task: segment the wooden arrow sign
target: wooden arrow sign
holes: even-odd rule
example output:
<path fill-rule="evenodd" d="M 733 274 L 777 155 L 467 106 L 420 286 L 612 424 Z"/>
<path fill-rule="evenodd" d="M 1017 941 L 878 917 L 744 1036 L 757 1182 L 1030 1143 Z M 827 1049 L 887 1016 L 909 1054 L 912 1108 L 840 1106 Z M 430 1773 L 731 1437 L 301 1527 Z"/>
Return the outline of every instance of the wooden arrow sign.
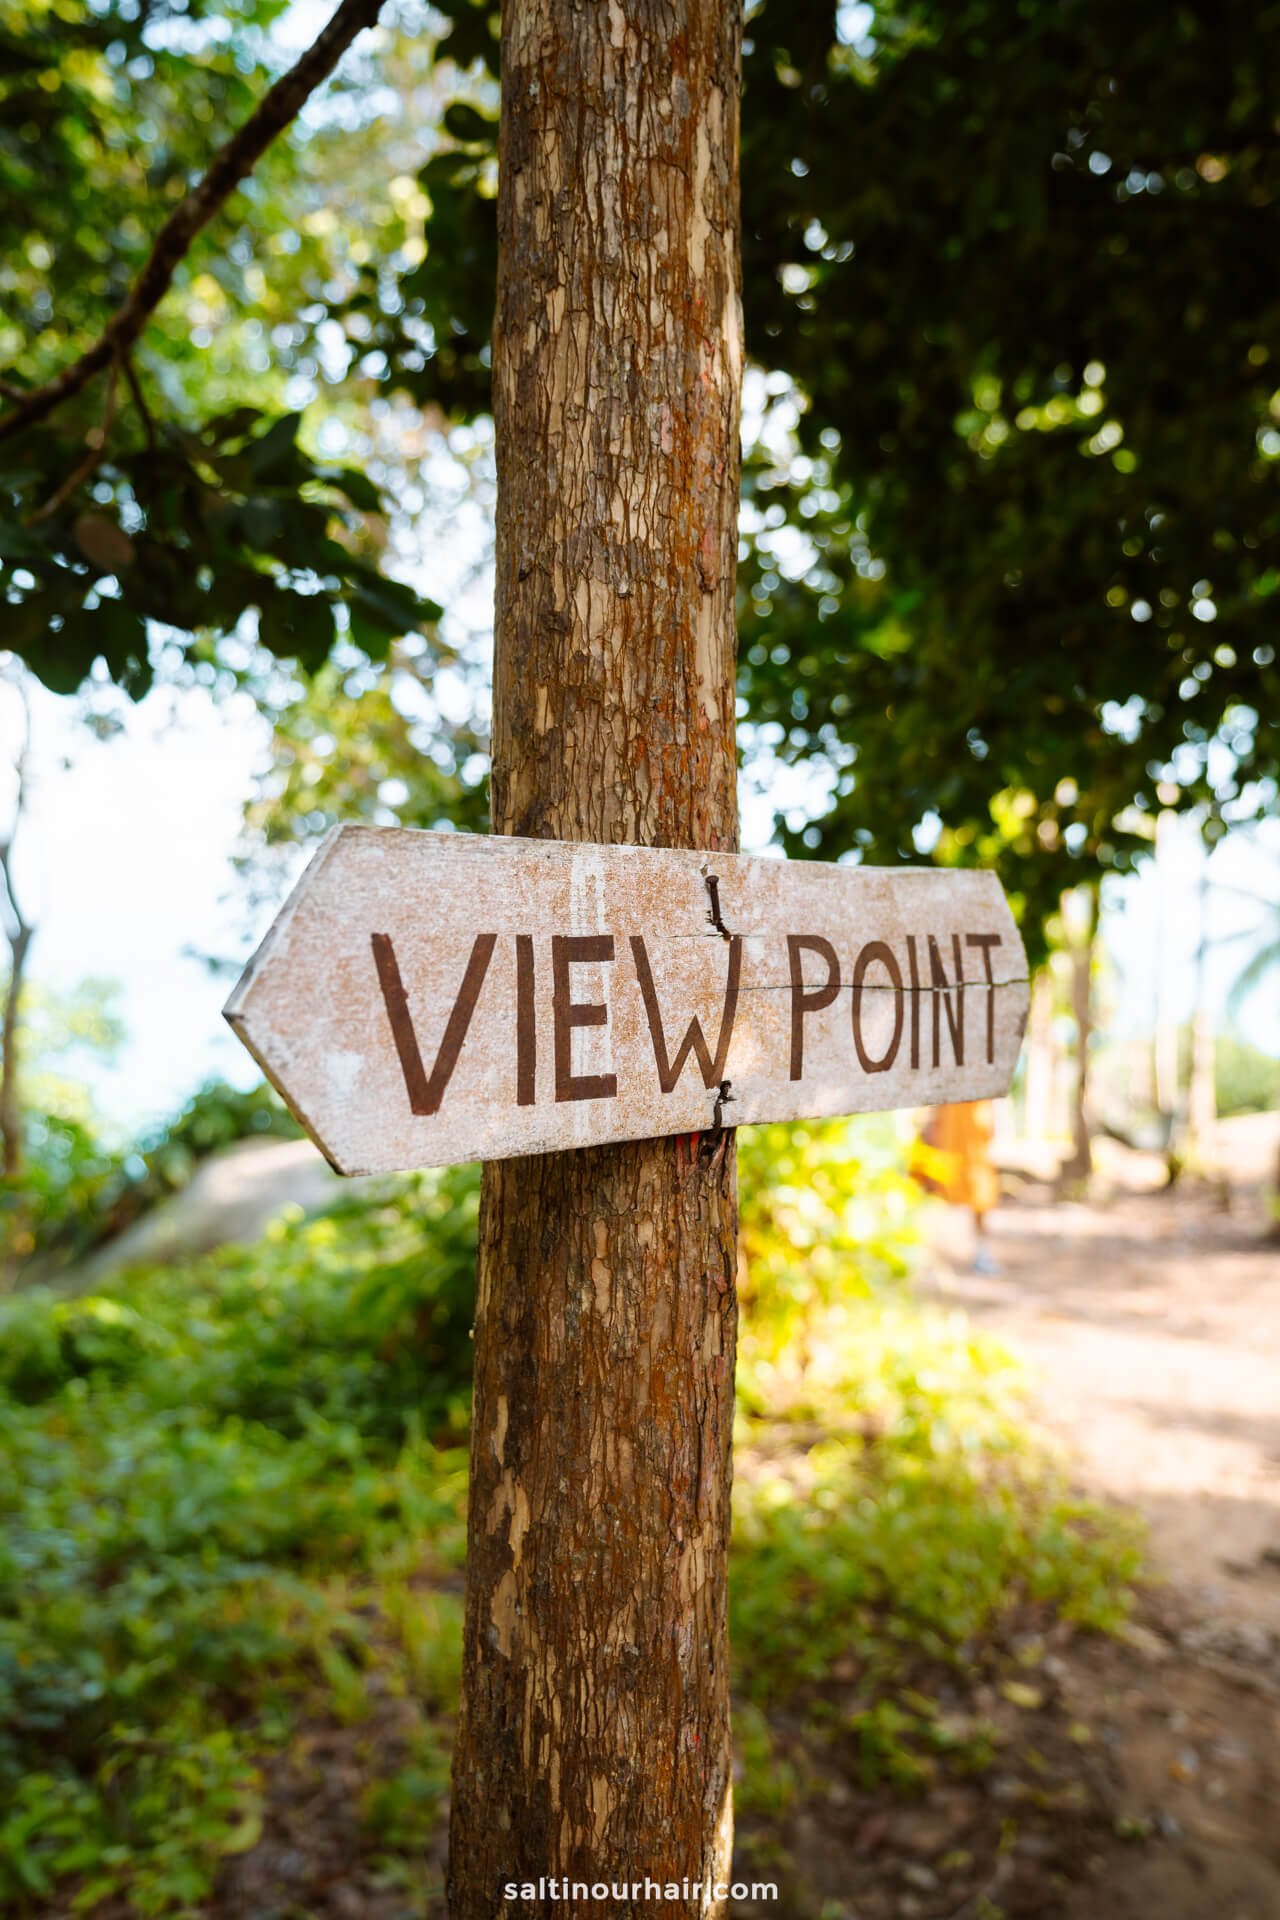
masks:
<path fill-rule="evenodd" d="M 1007 1091 L 1029 1007 L 1025 955 L 996 877 L 980 871 L 862 868 L 708 853 L 341 826 L 326 839 L 232 994 L 225 1016 L 337 1171 L 351 1175 L 553 1150 L 749 1123 L 975 1099 Z"/>

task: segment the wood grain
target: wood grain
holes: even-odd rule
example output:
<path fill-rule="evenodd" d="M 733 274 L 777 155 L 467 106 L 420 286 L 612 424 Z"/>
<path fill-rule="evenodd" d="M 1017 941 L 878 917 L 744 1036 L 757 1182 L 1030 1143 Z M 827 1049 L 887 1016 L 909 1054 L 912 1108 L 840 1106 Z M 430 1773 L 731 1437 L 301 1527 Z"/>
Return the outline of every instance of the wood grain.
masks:
<path fill-rule="evenodd" d="M 940 1103 L 1003 1094 L 1015 1066 L 1029 1005 L 1024 952 L 995 876 L 974 871 L 864 869 L 733 855 L 351 827 L 337 829 L 322 847 L 226 1006 L 227 1017 L 338 1171 L 353 1174 L 573 1148 L 766 1121 Z"/>

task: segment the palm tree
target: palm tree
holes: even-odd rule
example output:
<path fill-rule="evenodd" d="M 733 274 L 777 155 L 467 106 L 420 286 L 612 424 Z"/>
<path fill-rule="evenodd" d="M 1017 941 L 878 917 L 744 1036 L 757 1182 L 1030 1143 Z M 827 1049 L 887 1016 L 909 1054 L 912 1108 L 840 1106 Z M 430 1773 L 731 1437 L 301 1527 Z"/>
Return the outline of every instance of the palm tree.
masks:
<path fill-rule="evenodd" d="M 1280 900 L 1251 895 L 1252 900 L 1263 909 L 1262 918 L 1254 926 L 1226 936 L 1227 940 L 1251 940 L 1253 947 L 1232 984 L 1228 996 L 1228 1007 L 1234 1017 L 1252 996 L 1274 973 L 1280 972 Z"/>

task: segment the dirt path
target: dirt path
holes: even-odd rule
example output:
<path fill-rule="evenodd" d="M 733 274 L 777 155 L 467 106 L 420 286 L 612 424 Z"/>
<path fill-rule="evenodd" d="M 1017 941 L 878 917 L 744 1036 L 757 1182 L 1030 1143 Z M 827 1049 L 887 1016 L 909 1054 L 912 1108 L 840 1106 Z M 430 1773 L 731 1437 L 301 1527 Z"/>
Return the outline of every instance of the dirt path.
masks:
<path fill-rule="evenodd" d="M 1280 1918 L 1280 1268 L 1280 1252 L 1261 1243 L 1259 1191 L 1162 1193 L 1133 1190 L 1151 1171 L 1113 1156 L 1109 1171 L 1128 1180 L 1102 1204 L 1055 1203 L 1050 1189 L 1030 1183 L 993 1218 L 992 1243 L 1001 1271 L 987 1278 L 968 1271 L 952 1225 L 932 1289 L 1024 1354 L 1035 1371 L 1042 1418 L 1064 1441 L 1086 1490 L 1136 1507 L 1147 1521 L 1155 1585 L 1129 1648 L 1097 1650 L 1070 1675 L 1081 1712 L 1106 1723 L 1120 1782 L 1118 1827 L 1134 1844 L 1100 1851 L 1066 1906 L 1071 1920 L 1268 1920 Z"/>
<path fill-rule="evenodd" d="M 1252 1205 L 1223 1214 L 1204 1197 L 1127 1192 L 1103 1207 L 1048 1202 L 1043 1192 L 1036 1201 L 1001 1208 L 993 1220 L 993 1246 L 1002 1271 L 989 1279 L 959 1270 L 946 1276 L 941 1289 L 980 1323 L 1003 1333 L 1036 1366 L 1043 1414 L 1077 1454 L 1087 1482 L 1098 1491 L 1138 1506 L 1149 1522 L 1153 1559 L 1196 1610 L 1258 1625 L 1257 1641 L 1280 1634 L 1280 1249 L 1262 1245 Z"/>

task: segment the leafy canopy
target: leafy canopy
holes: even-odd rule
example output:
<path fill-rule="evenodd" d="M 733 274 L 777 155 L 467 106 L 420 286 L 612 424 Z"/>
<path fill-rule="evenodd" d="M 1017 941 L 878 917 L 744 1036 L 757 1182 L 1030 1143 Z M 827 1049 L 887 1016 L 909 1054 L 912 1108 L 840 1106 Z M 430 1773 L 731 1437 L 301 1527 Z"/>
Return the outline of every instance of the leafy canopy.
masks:
<path fill-rule="evenodd" d="M 784 727 L 789 752 L 830 758 L 834 803 L 803 844 L 833 852 L 853 842 L 881 859 L 911 853 L 915 826 L 932 810 L 950 831 L 945 856 L 1004 853 L 1007 874 L 1046 907 L 1057 889 L 1091 869 L 1128 863 L 1158 798 L 1220 803 L 1277 771 L 1274 628 L 1280 573 L 1280 402 L 1274 358 L 1280 291 L 1274 215 L 1280 168 L 1273 86 L 1280 22 L 1276 6 L 1030 7 L 1003 0 L 851 10 L 867 25 L 863 44 L 832 46 L 829 8 L 768 3 L 752 26 L 744 160 L 748 339 L 764 364 L 784 370 L 802 391 L 798 461 L 755 466 L 754 503 L 809 536 L 804 571 L 778 565 L 776 544 L 761 538 L 750 573 L 744 686 L 754 714 Z"/>
<path fill-rule="evenodd" d="M 1227 804 L 1278 773 L 1273 622 L 1280 577 L 1280 406 L 1275 363 L 1280 274 L 1274 215 L 1280 160 L 1271 75 L 1280 56 L 1280 7 L 1030 6 L 1010 0 L 833 7 L 828 0 L 765 0 L 749 10 L 743 112 L 744 302 L 749 354 L 767 377 L 770 417 L 747 466 L 741 686 L 748 714 L 779 752 L 829 771 L 830 807 L 786 834 L 793 850 L 913 858 L 928 822 L 944 859 L 996 858 L 1042 921 L 1064 886 L 1135 858 L 1157 804 Z M 426 258 L 412 285 L 452 344 L 423 369 L 419 391 L 462 415 L 487 405 L 482 355 L 492 303 L 491 129 L 473 115 L 432 167 Z M 471 4 L 445 1 L 474 55 L 486 52 Z"/>
<path fill-rule="evenodd" d="M 73 692 L 97 658 L 135 693 L 148 684 L 156 636 L 232 633 L 249 613 L 260 645 L 315 669 L 341 634 L 378 659 L 392 640 L 437 618 L 440 609 L 381 568 L 383 492 L 359 467 L 320 456 L 315 435 L 301 432 L 301 407 L 347 358 L 323 333 L 332 308 L 354 288 L 368 245 L 351 228 L 338 176 L 344 162 L 361 176 L 376 115 L 338 87 L 272 149 L 179 266 L 174 285 L 137 344 L 49 416 L 0 441 L 0 577 L 8 604 L 4 645 L 24 655 L 53 690 Z M 11 404 L 69 366 L 103 331 L 146 262 L 158 228 L 276 77 L 268 34 L 281 0 L 237 0 L 231 7 L 184 0 L 141 9 L 131 0 L 93 6 L 53 0 L 32 9 L 0 2 L 0 373 Z M 393 203 L 373 226 L 392 257 L 406 235 Z"/>
<path fill-rule="evenodd" d="M 1280 416 L 1274 361 L 1280 270 L 1273 218 L 1280 154 L 1271 81 L 1280 51 L 1280 6 L 1027 5 L 1018 0 L 883 0 L 878 6 L 763 0 L 748 10 L 743 117 L 744 299 L 748 345 L 769 397 L 745 481 L 741 688 L 747 715 L 777 752 L 826 774 L 826 812 L 786 827 L 791 850 L 895 858 L 996 859 L 1039 923 L 1064 885 L 1133 861 L 1165 803 L 1249 811 L 1278 773 L 1274 678 Z M 376 66 L 347 82 L 347 112 L 315 115 L 280 143 L 238 201 L 241 225 L 204 236 L 145 343 L 147 391 L 164 388 L 156 446 L 135 396 L 117 396 L 124 437 L 79 496 L 27 526 L 74 464 L 103 392 L 7 449 L 12 620 L 55 684 L 68 684 L 97 651 L 119 672 L 142 660 L 143 619 L 226 628 L 256 605 L 266 643 L 319 665 L 336 632 L 374 653 L 421 610 L 403 588 L 387 602 L 360 530 L 377 503 L 349 470 L 324 469 L 271 404 L 323 337 L 343 343 L 326 409 L 392 398 L 421 420 L 470 420 L 487 411 L 495 245 L 497 7 L 441 0 L 432 127 L 387 190 L 377 168 L 376 73 L 422 87 L 399 36 L 380 34 Z M 0 119 L 5 184 L 9 379 L 38 380 L 117 298 L 145 244 L 148 206 L 171 196 L 260 80 L 266 3 L 208 15 L 61 2 L 31 28 L 9 9 Z M 360 192 L 378 222 L 375 245 L 355 239 Z M 54 192 L 34 183 L 33 155 L 48 148 Z M 225 327 L 257 357 L 219 355 Z"/>

